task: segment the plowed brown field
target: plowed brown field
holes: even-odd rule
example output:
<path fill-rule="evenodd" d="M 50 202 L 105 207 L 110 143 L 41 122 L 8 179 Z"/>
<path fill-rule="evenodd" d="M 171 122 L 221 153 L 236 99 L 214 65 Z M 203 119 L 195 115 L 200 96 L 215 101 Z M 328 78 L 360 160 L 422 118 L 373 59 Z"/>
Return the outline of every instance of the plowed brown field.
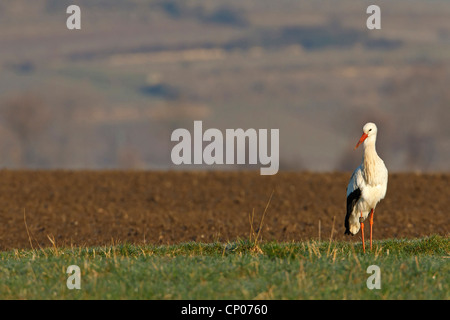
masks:
<path fill-rule="evenodd" d="M 45 247 L 52 246 L 50 239 L 54 240 L 57 246 L 76 246 L 107 245 L 118 242 L 167 244 L 192 241 L 206 242 L 231 241 L 237 238 L 248 238 L 251 230 L 249 218 L 254 209 L 254 228 L 256 229 L 272 192 L 273 196 L 265 216 L 261 233 L 263 240 L 296 241 L 314 238 L 329 239 L 334 222 L 333 239 L 359 241 L 360 236 L 344 236 L 344 222 L 346 201 L 346 187 L 351 173 L 281 172 L 274 176 L 260 176 L 258 172 L 154 172 L 132 171 L 16 171 L 2 170 L 0 174 L 0 251 L 15 248 Z M 413 238 L 434 234 L 447 235 L 449 226 L 450 190 L 450 174 L 390 174 L 387 197 L 378 205 L 374 217 L 374 239 L 393 238 Z"/>

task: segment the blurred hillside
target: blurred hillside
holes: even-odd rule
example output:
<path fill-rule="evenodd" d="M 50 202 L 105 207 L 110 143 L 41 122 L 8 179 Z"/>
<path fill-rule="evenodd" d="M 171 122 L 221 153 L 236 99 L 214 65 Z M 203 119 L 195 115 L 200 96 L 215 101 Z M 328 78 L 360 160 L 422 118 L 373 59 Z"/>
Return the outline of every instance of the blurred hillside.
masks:
<path fill-rule="evenodd" d="M 361 150 L 353 151 L 365 122 L 372 121 L 379 126 L 378 151 L 391 171 L 450 171 L 450 22 L 450 0 L 380 2 L 382 13 L 382 29 L 370 31 L 366 28 L 368 2 L 340 1 L 239 0 L 227 1 L 160 0 L 156 1 L 128 0 L 67 1 L 63 0 L 1 0 L 0 5 L 0 166 L 8 168 L 123 168 L 170 169 L 171 133 L 176 128 L 193 129 L 193 120 L 203 120 L 203 128 L 280 128 L 281 170 L 353 170 L 361 160 Z M 82 9 L 82 30 L 69 32 L 66 27 L 66 7 L 77 3 Z"/>

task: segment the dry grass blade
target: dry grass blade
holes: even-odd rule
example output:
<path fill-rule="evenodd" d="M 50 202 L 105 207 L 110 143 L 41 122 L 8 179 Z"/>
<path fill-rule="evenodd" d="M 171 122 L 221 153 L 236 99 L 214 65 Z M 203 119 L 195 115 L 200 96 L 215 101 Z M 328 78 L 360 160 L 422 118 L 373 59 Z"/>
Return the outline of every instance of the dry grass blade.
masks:
<path fill-rule="evenodd" d="M 276 190 L 272 190 L 272 192 L 266 205 L 259 224 L 258 230 L 255 236 L 255 232 L 253 227 L 254 213 L 254 209 L 253 209 L 251 217 L 249 214 L 249 220 L 251 229 L 250 232 L 250 239 L 249 239 L 252 244 L 252 251 L 254 251 L 258 253 L 262 253 L 262 251 L 259 247 L 258 242 L 259 244 L 261 232 L 263 227 L 264 219 L 266 215 L 268 208 L 270 204 L 275 191 Z"/>
<path fill-rule="evenodd" d="M 29 231 L 26 219 L 25 207 L 24 209 L 24 222 L 30 245 L 32 250 L 34 251 L 34 246 L 33 248 L 31 236 Z"/>
<path fill-rule="evenodd" d="M 321 221 L 319 218 L 318 229 L 318 237 L 320 243 L 321 240 Z"/>
<path fill-rule="evenodd" d="M 55 256 L 58 256 L 58 250 L 57 248 L 55 239 L 53 235 L 52 234 L 50 238 L 50 235 L 47 234 L 47 237 L 52 244 L 53 245 L 54 253 Z"/>
<path fill-rule="evenodd" d="M 327 251 L 327 256 L 329 256 L 330 252 L 330 251 L 332 240 L 333 235 L 334 231 L 335 221 L 336 216 L 333 216 L 332 231 L 331 229 L 329 244 Z"/>
<path fill-rule="evenodd" d="M 253 208 L 251 216 L 249 213 L 249 220 L 250 226 L 251 230 L 250 228 L 250 233 L 249 238 L 250 242 L 252 242 L 252 238 L 256 236 L 255 233 L 253 226 L 254 216 L 254 208 Z"/>
<path fill-rule="evenodd" d="M 273 190 L 269 199 L 267 203 L 261 219 L 257 235 L 256 236 L 255 241 L 257 242 L 259 238 L 261 230 L 262 230 L 263 223 L 267 210 L 269 206 L 275 190 Z"/>

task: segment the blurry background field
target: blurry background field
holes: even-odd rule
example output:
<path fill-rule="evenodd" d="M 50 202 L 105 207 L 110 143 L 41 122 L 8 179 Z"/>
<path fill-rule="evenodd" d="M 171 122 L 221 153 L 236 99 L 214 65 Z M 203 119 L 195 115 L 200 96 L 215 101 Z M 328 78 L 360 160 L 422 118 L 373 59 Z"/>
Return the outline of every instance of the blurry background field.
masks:
<path fill-rule="evenodd" d="M 3 0 L 0 4 L 0 166 L 8 168 L 38 168 L 91 169 L 112 168 L 167 169 L 172 167 L 170 134 L 176 128 L 192 129 L 193 120 L 204 120 L 204 128 L 280 128 L 281 169 L 325 171 L 355 169 L 361 154 L 352 151 L 365 121 L 375 121 L 379 127 L 378 151 L 391 171 L 448 171 L 450 167 L 450 63 L 450 3 L 443 0 L 381 2 L 382 30 L 370 31 L 366 29 L 367 1 L 303 1 L 241 0 L 227 1 L 161 0 L 75 1 L 53 0 Z M 77 3 L 82 9 L 82 31 L 66 30 L 66 7 Z"/>

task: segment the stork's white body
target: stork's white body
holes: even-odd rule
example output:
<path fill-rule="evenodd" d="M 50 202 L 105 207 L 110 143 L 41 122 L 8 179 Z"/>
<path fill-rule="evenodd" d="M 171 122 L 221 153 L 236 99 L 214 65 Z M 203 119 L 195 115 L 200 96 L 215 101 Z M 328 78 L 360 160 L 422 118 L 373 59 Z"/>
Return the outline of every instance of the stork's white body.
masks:
<path fill-rule="evenodd" d="M 363 160 L 360 166 L 354 171 L 347 188 L 347 200 L 346 233 L 356 234 L 360 229 L 360 217 L 363 222 L 372 210 L 374 210 L 379 201 L 385 197 L 387 189 L 388 177 L 388 171 L 383 161 L 378 155 L 375 147 L 377 128 L 374 123 L 368 123 L 363 128 L 364 134 L 357 146 L 364 141 L 364 149 Z"/>

